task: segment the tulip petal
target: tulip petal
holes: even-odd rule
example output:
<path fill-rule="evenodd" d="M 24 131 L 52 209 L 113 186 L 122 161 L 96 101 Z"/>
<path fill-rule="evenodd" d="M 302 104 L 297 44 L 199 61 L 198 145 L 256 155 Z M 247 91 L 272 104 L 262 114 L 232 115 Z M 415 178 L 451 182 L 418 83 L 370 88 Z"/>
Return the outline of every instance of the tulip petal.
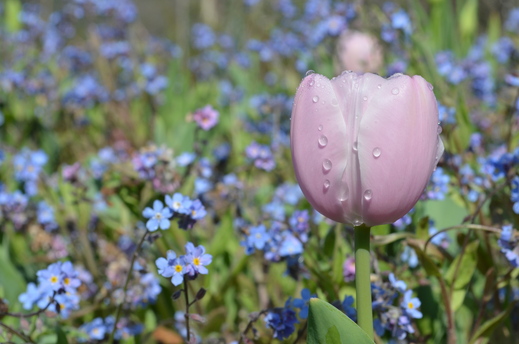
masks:
<path fill-rule="evenodd" d="M 427 82 L 419 76 L 409 77 L 403 75 L 385 80 L 379 88 L 369 81 L 370 78 L 380 78 L 365 74 L 361 92 L 368 97 L 359 128 L 358 141 L 358 152 L 361 178 L 362 198 L 362 215 L 364 223 L 369 226 L 377 224 L 392 223 L 407 213 L 415 204 L 422 194 L 440 156 L 436 154 L 443 151 L 443 145 L 438 136 L 438 112 L 435 98 Z"/>
<path fill-rule="evenodd" d="M 340 200 L 342 194 L 347 194 L 348 184 L 341 182 L 352 150 L 351 145 L 346 139 L 348 117 L 344 116 L 339 103 L 341 99 L 337 97 L 329 79 L 321 75 L 313 74 L 306 77 L 299 86 L 294 103 L 291 125 L 291 137 L 292 159 L 297 179 L 305 196 L 317 211 L 330 219 L 340 222 L 347 222 L 347 215 Z"/>

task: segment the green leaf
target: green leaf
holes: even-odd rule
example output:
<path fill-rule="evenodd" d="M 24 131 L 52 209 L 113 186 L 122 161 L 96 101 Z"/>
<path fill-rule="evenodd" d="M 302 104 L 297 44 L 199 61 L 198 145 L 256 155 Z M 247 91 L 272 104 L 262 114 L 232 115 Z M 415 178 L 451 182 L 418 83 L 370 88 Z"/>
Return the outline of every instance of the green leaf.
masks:
<path fill-rule="evenodd" d="M 310 301 L 308 323 L 308 333 L 307 344 L 320 344 L 324 343 L 331 344 L 339 343 L 344 344 L 372 344 L 374 343 L 359 326 L 336 308 L 326 302 L 313 297 Z"/>
<path fill-rule="evenodd" d="M 60 326 L 57 326 L 55 329 L 57 337 L 57 339 L 56 344 L 68 344 L 68 340 L 65 333 L 61 328 Z"/>
<path fill-rule="evenodd" d="M 326 343 L 329 344 L 342 344 L 339 332 L 336 326 L 334 324 L 333 326 L 329 328 L 327 333 L 326 336 Z"/>
<path fill-rule="evenodd" d="M 419 239 L 423 240 L 427 240 L 429 237 L 429 217 L 425 217 L 421 218 L 417 225 L 416 230 L 416 237 Z"/>
<path fill-rule="evenodd" d="M 478 6 L 478 0 L 468 0 L 463 6 L 461 10 L 459 21 L 459 27 L 461 35 L 466 38 L 473 36 L 477 28 L 478 18 L 477 14 Z"/>
<path fill-rule="evenodd" d="M 9 256 L 9 243 L 8 237 L 9 236 L 5 235 L 3 241 L 2 246 L 0 246 L 0 286 L 3 286 L 6 299 L 12 304 L 17 303 L 18 295 L 24 291 L 26 285 L 24 280 L 19 272 L 12 263 Z"/>
<path fill-rule="evenodd" d="M 415 251 L 418 259 L 429 276 L 441 277 L 440 271 L 433 260 L 427 255 L 425 253 L 422 248 L 422 244 L 420 240 L 412 239 L 407 240 L 408 245 L 412 247 Z"/>
<path fill-rule="evenodd" d="M 476 332 L 470 340 L 469 344 L 477 343 L 478 339 L 485 339 L 487 340 L 500 323 L 506 319 L 507 319 L 510 313 L 517 303 L 518 302 L 514 302 L 509 305 L 507 309 L 496 316 L 483 323 Z"/>
<path fill-rule="evenodd" d="M 21 1 L 17 0 L 7 0 L 5 4 L 5 21 L 6 29 L 11 32 L 17 32 L 21 27 L 21 23 L 19 19 L 22 8 Z"/>
<path fill-rule="evenodd" d="M 451 305 L 453 312 L 457 311 L 461 306 L 462 305 L 466 295 L 466 290 L 462 289 L 458 290 L 454 290 L 452 296 Z"/>
<path fill-rule="evenodd" d="M 478 241 L 474 241 L 466 246 L 463 256 L 457 256 L 450 266 L 445 276 L 445 280 L 452 285 L 454 282 L 454 289 L 461 289 L 465 287 L 471 280 L 477 265 L 477 250 L 479 243 Z"/>
<path fill-rule="evenodd" d="M 382 246 L 384 246 L 399 240 L 415 236 L 411 233 L 403 232 L 397 232 L 399 233 L 394 233 L 386 235 L 376 235 L 372 238 L 371 243 L 373 247 Z"/>

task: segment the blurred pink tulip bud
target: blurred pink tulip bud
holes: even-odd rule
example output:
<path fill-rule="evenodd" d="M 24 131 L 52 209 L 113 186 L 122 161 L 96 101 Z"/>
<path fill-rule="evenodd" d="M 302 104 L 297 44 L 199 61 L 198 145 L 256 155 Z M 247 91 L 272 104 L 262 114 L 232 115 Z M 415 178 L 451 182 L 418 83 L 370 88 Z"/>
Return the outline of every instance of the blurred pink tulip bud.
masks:
<path fill-rule="evenodd" d="M 377 72 L 383 63 L 382 49 L 375 37 L 367 34 L 356 31 L 344 31 L 339 38 L 337 45 L 337 56 L 340 70 L 351 70 L 358 73 L 371 72 Z"/>
<path fill-rule="evenodd" d="M 345 72 L 331 81 L 322 75 L 311 74 L 304 78 L 298 89 L 294 103 L 291 122 L 291 146 L 293 163 L 297 179 L 304 194 L 310 203 L 316 210 L 332 220 L 357 226 L 364 223 L 368 226 L 391 223 L 405 215 L 420 198 L 443 151 L 443 144 L 439 136 L 438 109 L 432 86 L 421 77 L 397 74 L 387 79 L 368 73 L 361 75 L 351 72 Z"/>

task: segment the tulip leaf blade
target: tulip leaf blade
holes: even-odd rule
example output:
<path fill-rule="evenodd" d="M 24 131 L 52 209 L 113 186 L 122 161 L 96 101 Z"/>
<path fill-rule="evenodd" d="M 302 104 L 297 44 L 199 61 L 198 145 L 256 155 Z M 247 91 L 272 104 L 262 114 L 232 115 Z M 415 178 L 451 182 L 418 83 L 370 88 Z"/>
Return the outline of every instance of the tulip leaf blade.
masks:
<path fill-rule="evenodd" d="M 372 344 L 374 343 L 360 327 L 343 313 L 330 304 L 322 300 L 315 298 L 310 299 L 308 323 L 308 335 L 307 344 L 318 344 L 322 343 L 331 344 L 339 343 Z"/>

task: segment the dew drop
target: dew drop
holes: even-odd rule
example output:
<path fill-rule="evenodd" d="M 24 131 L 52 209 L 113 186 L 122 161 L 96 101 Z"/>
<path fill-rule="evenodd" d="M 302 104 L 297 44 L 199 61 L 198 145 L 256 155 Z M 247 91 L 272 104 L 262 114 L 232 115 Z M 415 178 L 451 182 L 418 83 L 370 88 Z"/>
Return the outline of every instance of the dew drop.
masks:
<path fill-rule="evenodd" d="M 319 131 L 322 131 L 323 130 L 323 126 L 321 125 L 319 125 L 318 128 Z"/>
<path fill-rule="evenodd" d="M 313 70 L 308 70 L 305 75 L 306 76 L 308 76 L 315 73 L 315 71 Z"/>
<path fill-rule="evenodd" d="M 346 83 L 346 78 L 342 78 L 342 82 L 345 83 Z"/>
<path fill-rule="evenodd" d="M 381 153 L 381 152 L 380 148 L 376 147 L 375 149 L 374 147 L 373 153 L 372 151 L 374 157 L 376 158 L 380 157 Z"/>
<path fill-rule="evenodd" d="M 313 102 L 316 103 L 319 101 L 319 97 L 318 96 L 314 96 L 312 99 Z"/>
<path fill-rule="evenodd" d="M 353 144 L 353 149 L 354 151 L 358 151 L 358 143 L 356 140 Z"/>
<path fill-rule="evenodd" d="M 318 83 L 317 82 L 316 87 L 321 87 L 321 85 L 322 84 Z"/>
<path fill-rule="evenodd" d="M 427 83 L 428 88 L 432 91 L 434 88 L 432 85 L 433 84 Z"/>
<path fill-rule="evenodd" d="M 380 84 L 378 84 L 377 87 L 379 89 L 383 86 Z"/>
<path fill-rule="evenodd" d="M 329 159 L 325 159 L 323 162 L 323 168 L 325 171 L 329 171 L 332 167 L 332 163 Z"/>
<path fill-rule="evenodd" d="M 397 88 L 393 88 L 391 92 L 394 96 L 395 95 L 399 94 L 399 89 Z"/>
<path fill-rule="evenodd" d="M 318 142 L 321 147 L 325 147 L 327 145 L 328 141 L 327 137 L 323 135 L 318 139 Z"/>
<path fill-rule="evenodd" d="M 368 201 L 372 199 L 372 190 L 369 189 L 365 191 L 364 194 L 364 199 Z"/>
<path fill-rule="evenodd" d="M 365 95 L 363 98 L 364 101 L 367 101 L 368 99 L 367 95 L 366 97 Z"/>
<path fill-rule="evenodd" d="M 441 134 L 442 132 L 442 128 L 443 127 L 439 126 L 437 128 L 437 134 Z"/>
<path fill-rule="evenodd" d="M 309 86 L 313 86 L 315 82 L 315 81 L 314 79 L 310 80 L 309 85 Z"/>
<path fill-rule="evenodd" d="M 359 219 L 355 219 L 353 223 L 355 227 L 356 226 L 360 226 L 362 223 L 363 222 Z"/>
<path fill-rule="evenodd" d="M 327 103 L 323 100 L 321 103 L 322 103 L 323 105 Z"/>
<path fill-rule="evenodd" d="M 327 190 L 329 189 L 330 185 L 330 181 L 327 179 L 326 179 L 323 184 L 324 189 Z"/>
<path fill-rule="evenodd" d="M 347 185 L 348 184 L 343 184 L 343 189 L 341 194 L 339 198 L 340 203 L 341 202 L 344 202 L 348 200 L 349 196 L 349 189 Z"/>
<path fill-rule="evenodd" d="M 336 98 L 332 98 L 331 103 L 333 106 L 337 106 L 338 104 L 338 102 Z"/>

